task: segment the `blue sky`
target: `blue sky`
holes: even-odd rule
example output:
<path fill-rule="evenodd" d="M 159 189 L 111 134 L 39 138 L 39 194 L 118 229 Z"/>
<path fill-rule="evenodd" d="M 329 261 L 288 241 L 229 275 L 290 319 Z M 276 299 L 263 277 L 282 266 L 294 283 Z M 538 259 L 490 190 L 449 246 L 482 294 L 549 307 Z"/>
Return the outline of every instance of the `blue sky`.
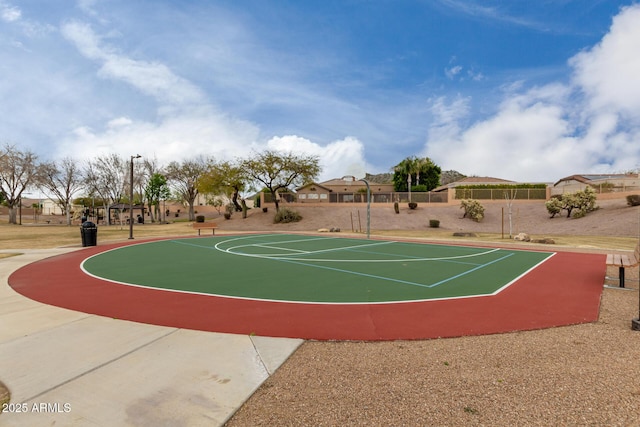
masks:
<path fill-rule="evenodd" d="M 223 160 L 270 149 L 320 155 L 323 168 L 321 180 L 344 175 L 385 172 L 408 155 L 429 156 L 445 170 L 454 169 L 468 175 L 491 176 L 523 181 L 553 181 L 574 173 L 622 172 L 640 167 L 640 7 L 635 1 L 595 0 L 421 0 L 278 0 L 157 1 L 89 0 L 47 2 L 40 0 L 0 0 L 0 141 L 35 151 L 43 160 L 70 156 L 80 160 L 111 151 L 126 157 L 137 153 L 164 163 L 204 154 Z"/>

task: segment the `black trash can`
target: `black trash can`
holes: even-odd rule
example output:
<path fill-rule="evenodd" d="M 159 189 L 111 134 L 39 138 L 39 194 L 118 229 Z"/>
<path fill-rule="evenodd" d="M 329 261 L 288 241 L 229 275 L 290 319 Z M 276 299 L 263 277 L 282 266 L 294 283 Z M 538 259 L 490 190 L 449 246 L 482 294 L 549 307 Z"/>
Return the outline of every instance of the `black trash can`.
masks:
<path fill-rule="evenodd" d="M 80 228 L 81 229 L 82 247 L 92 246 L 97 246 L 97 227 L 95 223 L 88 221 L 83 222 Z"/>

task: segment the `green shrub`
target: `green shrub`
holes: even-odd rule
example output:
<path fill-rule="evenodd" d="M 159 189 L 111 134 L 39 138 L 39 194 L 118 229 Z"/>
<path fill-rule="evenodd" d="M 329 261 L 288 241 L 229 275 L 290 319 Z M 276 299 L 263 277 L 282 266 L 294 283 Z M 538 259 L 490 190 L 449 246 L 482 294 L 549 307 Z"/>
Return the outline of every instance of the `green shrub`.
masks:
<path fill-rule="evenodd" d="M 429 220 L 429 226 L 432 228 L 439 228 L 440 221 L 435 219 L 431 219 L 433 220 Z"/>
<path fill-rule="evenodd" d="M 230 203 L 225 206 L 224 218 L 228 220 L 229 219 L 230 219 L 233 213 L 234 211 L 235 213 L 235 205 L 232 204 L 234 203 Z"/>
<path fill-rule="evenodd" d="M 581 218 L 585 216 L 587 212 L 586 212 L 583 210 L 577 209 L 579 210 L 575 210 L 572 215 L 572 218 Z"/>
<path fill-rule="evenodd" d="M 551 218 L 552 218 L 557 214 L 558 214 L 562 211 L 563 207 L 561 197 L 552 197 L 551 199 L 545 202 L 545 205 L 549 213 Z"/>
<path fill-rule="evenodd" d="M 552 218 L 562 210 L 567 210 L 567 217 L 579 218 L 583 217 L 588 213 L 597 209 L 596 202 L 596 193 L 594 189 L 590 187 L 586 187 L 585 190 L 577 191 L 573 193 L 567 193 L 560 195 L 556 195 L 546 202 L 545 205 Z"/>
<path fill-rule="evenodd" d="M 274 223 L 284 223 L 297 222 L 301 220 L 302 216 L 298 212 L 288 208 L 284 207 L 279 209 L 276 213 L 274 217 Z"/>
<path fill-rule="evenodd" d="M 640 204 L 640 195 L 634 194 L 635 195 L 630 195 L 626 196 L 627 204 L 629 206 L 639 206 Z"/>
<path fill-rule="evenodd" d="M 462 218 L 467 217 L 479 223 L 484 217 L 484 208 L 477 200 L 469 199 L 461 200 L 461 209 L 464 209 L 465 212 Z"/>
<path fill-rule="evenodd" d="M 411 210 L 412 208 L 412 210 L 417 208 L 418 204 L 415 202 L 409 202 L 408 205 Z"/>

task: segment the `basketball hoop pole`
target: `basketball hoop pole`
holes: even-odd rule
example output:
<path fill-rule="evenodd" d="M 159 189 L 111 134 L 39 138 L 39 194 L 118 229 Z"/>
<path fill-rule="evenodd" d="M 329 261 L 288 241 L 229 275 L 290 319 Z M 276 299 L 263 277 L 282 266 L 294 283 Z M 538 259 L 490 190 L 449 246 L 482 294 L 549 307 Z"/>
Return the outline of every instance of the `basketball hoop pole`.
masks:
<path fill-rule="evenodd" d="M 371 195 L 370 186 L 369 182 L 365 179 L 364 178 L 360 179 L 356 179 L 355 176 L 343 176 L 342 179 L 343 180 L 346 178 L 350 178 L 354 181 L 360 181 L 364 182 L 367 188 L 367 239 L 370 239 L 370 215 Z"/>

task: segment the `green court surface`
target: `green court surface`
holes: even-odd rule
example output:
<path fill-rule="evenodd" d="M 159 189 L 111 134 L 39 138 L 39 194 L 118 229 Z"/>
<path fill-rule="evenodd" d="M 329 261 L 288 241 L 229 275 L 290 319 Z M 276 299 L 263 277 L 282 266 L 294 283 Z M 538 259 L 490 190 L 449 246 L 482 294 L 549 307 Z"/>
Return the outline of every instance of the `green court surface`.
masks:
<path fill-rule="evenodd" d="M 555 254 L 542 252 L 362 239 L 321 236 L 268 234 L 263 235 L 220 236 L 156 241 L 122 247 L 98 254 L 84 261 L 82 267 L 88 274 L 123 284 L 183 292 L 276 301 L 322 303 L 377 303 L 466 297 L 495 294 Z"/>

